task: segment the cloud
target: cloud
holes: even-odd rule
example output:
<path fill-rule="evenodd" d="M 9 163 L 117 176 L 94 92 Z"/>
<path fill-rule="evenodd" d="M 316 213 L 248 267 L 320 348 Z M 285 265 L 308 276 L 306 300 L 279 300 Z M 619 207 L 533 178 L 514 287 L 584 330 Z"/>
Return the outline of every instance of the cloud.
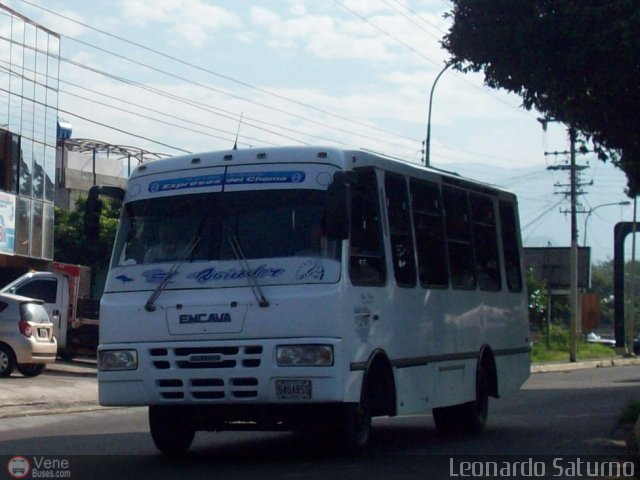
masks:
<path fill-rule="evenodd" d="M 151 23 L 170 24 L 169 32 L 195 47 L 201 47 L 215 33 L 225 29 L 238 29 L 243 24 L 237 14 L 201 0 L 126 0 L 122 3 L 123 17 L 134 26 L 146 26 Z"/>

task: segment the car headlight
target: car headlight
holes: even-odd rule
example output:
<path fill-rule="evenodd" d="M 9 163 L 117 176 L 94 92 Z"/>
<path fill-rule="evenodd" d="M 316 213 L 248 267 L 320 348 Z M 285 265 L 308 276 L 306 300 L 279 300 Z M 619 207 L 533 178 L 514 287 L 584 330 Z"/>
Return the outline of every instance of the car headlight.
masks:
<path fill-rule="evenodd" d="M 277 347 L 276 356 L 278 366 L 333 366 L 333 349 L 331 345 L 282 345 Z"/>
<path fill-rule="evenodd" d="M 136 350 L 104 350 L 98 352 L 98 368 L 100 371 L 129 370 L 133 370 L 137 369 L 138 363 L 137 354 Z"/>

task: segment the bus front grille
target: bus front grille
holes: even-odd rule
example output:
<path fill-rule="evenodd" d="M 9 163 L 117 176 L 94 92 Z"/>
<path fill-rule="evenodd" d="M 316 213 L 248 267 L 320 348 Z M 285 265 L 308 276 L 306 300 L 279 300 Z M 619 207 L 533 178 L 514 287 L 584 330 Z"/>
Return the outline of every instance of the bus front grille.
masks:
<path fill-rule="evenodd" d="M 246 368 L 258 368 L 261 364 L 261 359 L 264 347 L 257 345 L 248 345 L 246 346 L 189 347 L 165 348 L 153 348 L 149 350 L 152 365 L 158 370 L 181 369 L 223 369 Z"/>
<path fill-rule="evenodd" d="M 225 380 L 221 378 L 194 378 L 184 381 L 180 379 L 164 379 L 156 381 L 156 387 L 160 396 L 165 400 L 181 400 L 188 399 L 194 401 L 206 401 L 230 399 L 250 399 L 258 397 L 258 379 L 253 377 L 237 377 Z"/>

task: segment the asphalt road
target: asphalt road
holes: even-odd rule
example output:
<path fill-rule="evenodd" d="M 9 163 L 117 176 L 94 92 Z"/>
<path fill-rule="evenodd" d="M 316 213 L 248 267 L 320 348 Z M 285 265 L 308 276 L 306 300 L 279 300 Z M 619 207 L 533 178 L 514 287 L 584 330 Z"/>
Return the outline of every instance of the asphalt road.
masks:
<path fill-rule="evenodd" d="M 250 432 L 198 433 L 188 457 L 178 460 L 170 460 L 158 455 L 149 437 L 145 408 L 107 409 L 94 411 L 0 419 L 0 479 L 6 471 L 2 464 L 13 455 L 21 455 L 33 462 L 39 458 L 66 460 L 73 478 L 179 478 L 254 479 L 273 478 L 403 478 L 451 478 L 450 459 L 468 455 L 572 456 L 598 455 L 615 456 L 625 452 L 619 434 L 613 431 L 616 416 L 630 399 L 640 399 L 640 366 L 622 366 L 533 375 L 517 395 L 491 401 L 488 428 L 479 436 L 445 438 L 437 436 L 431 415 L 376 420 L 371 451 L 366 456 L 355 458 L 338 458 L 315 439 L 288 433 L 256 433 Z"/>

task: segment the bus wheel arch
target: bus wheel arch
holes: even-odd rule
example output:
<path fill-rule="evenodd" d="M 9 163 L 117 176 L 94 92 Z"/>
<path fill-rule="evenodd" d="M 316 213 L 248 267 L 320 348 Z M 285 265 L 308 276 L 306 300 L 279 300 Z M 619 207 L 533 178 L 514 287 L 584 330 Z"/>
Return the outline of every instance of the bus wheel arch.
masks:
<path fill-rule="evenodd" d="M 376 350 L 371 355 L 366 369 L 364 375 L 361 391 L 361 398 L 366 397 L 369 408 L 372 416 L 393 416 L 397 415 L 396 391 L 393 371 L 390 360 L 384 351 L 380 350 Z"/>
<path fill-rule="evenodd" d="M 372 353 L 365 369 L 361 386 L 359 401 L 355 403 L 346 403 L 340 408 L 341 416 L 338 421 L 339 429 L 340 447 L 343 452 L 351 455 L 362 453 L 367 449 L 371 435 L 371 421 L 373 416 L 396 415 L 396 400 L 395 383 L 390 361 L 383 351 L 377 350 Z"/>

